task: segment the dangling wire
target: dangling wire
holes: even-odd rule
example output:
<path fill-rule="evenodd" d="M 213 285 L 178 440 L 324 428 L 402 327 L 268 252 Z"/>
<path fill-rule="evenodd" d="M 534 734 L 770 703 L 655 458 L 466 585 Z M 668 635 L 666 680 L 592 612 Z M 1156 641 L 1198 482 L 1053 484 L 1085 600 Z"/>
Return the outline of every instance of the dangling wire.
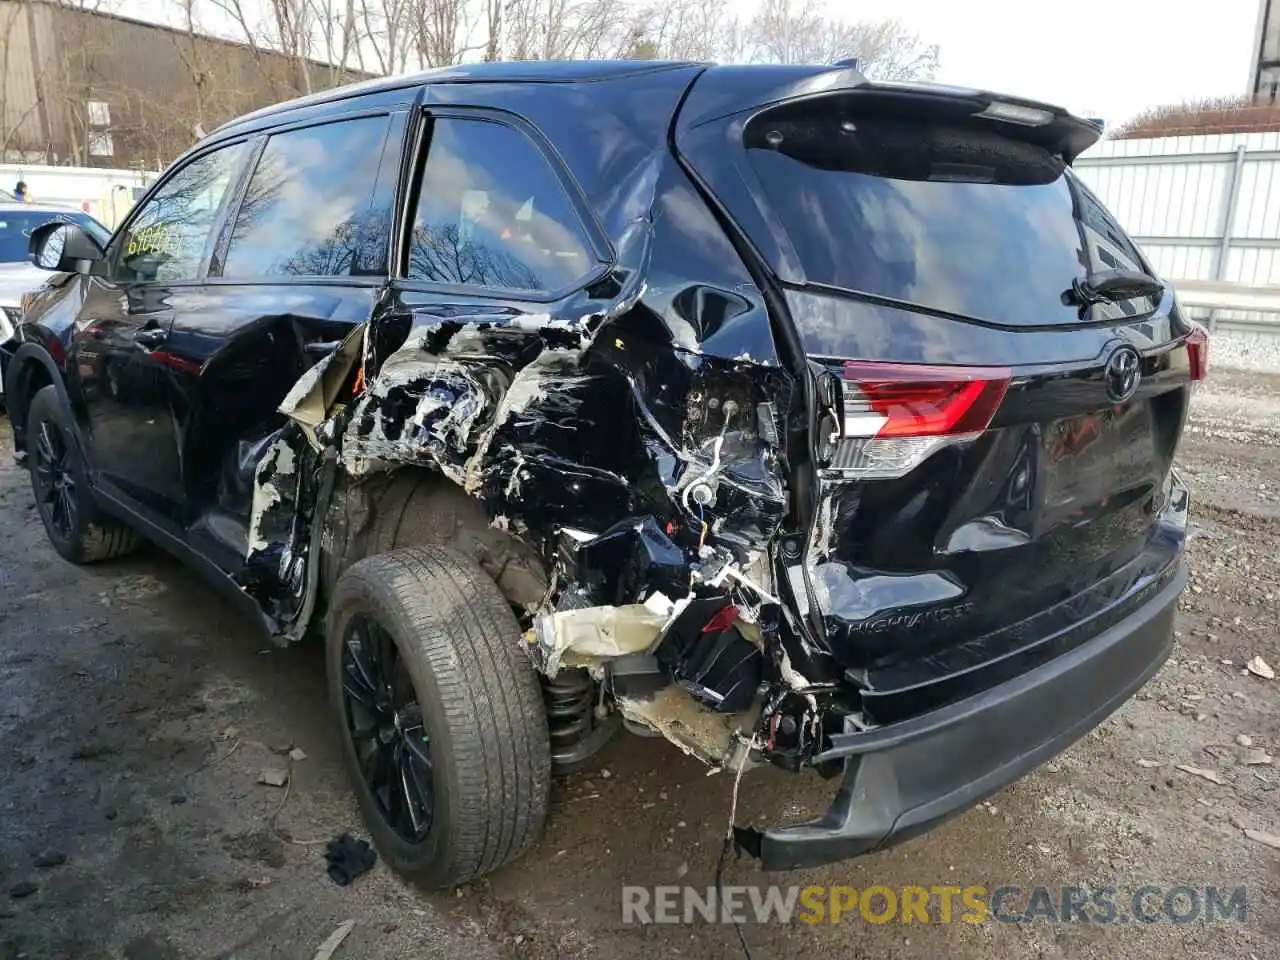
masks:
<path fill-rule="evenodd" d="M 718 904 L 724 904 L 723 886 L 723 876 L 729 853 L 733 845 L 739 789 L 743 773 L 751 753 L 758 745 L 757 737 L 754 732 L 744 751 L 734 778 L 728 825 L 716 869 L 715 878 L 715 886 Z M 733 916 L 733 925 L 746 960 L 753 960 L 740 923 Z"/>

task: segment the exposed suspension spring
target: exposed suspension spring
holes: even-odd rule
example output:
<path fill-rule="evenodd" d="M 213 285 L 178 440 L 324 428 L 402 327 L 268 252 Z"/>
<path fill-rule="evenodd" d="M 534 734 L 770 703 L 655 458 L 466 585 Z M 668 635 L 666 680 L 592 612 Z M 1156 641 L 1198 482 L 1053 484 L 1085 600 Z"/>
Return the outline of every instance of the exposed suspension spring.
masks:
<path fill-rule="evenodd" d="M 552 754 L 570 753 L 591 732 L 594 695 L 594 683 L 585 669 L 561 669 L 553 679 L 540 675 L 547 712 Z"/>

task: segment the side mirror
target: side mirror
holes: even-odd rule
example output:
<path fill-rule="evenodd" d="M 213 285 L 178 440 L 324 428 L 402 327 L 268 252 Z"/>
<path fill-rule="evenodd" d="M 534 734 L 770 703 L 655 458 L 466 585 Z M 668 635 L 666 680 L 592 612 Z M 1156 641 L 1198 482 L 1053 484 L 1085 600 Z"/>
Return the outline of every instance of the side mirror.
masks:
<path fill-rule="evenodd" d="M 89 272 L 92 265 L 105 259 L 105 252 L 92 237 L 78 225 L 54 220 L 35 229 L 30 234 L 30 251 L 34 264 L 43 269 L 60 272 Z"/>

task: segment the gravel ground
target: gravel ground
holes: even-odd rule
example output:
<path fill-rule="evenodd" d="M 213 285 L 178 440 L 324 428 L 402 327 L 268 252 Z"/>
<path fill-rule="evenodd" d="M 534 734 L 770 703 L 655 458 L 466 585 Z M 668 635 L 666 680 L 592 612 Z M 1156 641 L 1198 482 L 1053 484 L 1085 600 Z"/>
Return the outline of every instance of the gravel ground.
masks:
<path fill-rule="evenodd" d="M 1211 364 L 1221 368 L 1227 366 L 1240 371 L 1254 371 L 1268 373 L 1280 373 L 1280 338 L 1271 333 L 1252 330 L 1226 330 L 1219 328 L 1212 333 Z"/>
<path fill-rule="evenodd" d="M 335 959 L 740 957 L 733 929 L 721 925 L 623 926 L 620 911 L 622 884 L 710 884 L 728 807 L 730 785 L 659 741 L 625 737 L 612 744 L 596 769 L 557 782 L 546 838 L 531 856 L 455 893 L 423 893 L 401 882 L 382 865 L 344 889 L 326 879 L 320 841 L 361 826 L 341 773 L 325 703 L 322 662 L 315 647 L 269 650 L 192 574 L 152 549 L 124 562 L 83 569 L 66 564 L 46 544 L 23 472 L 6 459 L 0 466 L 0 914 L 0 959 L 309 958 L 339 922 L 356 921 Z M 1182 603 L 1175 656 L 1134 701 L 1058 759 L 931 834 L 885 852 L 824 869 L 774 877 L 731 862 L 727 883 L 974 885 L 1247 886 L 1250 912 L 1245 923 L 885 925 L 749 925 L 744 932 L 754 957 L 949 958 L 976 960 L 998 957 L 1280 958 L 1280 851 L 1245 836 L 1245 828 L 1280 832 L 1280 768 L 1250 761 L 1280 752 L 1280 683 L 1242 673 L 1242 665 L 1257 654 L 1280 666 L 1277 620 L 1280 568 L 1280 379 L 1218 371 L 1199 395 L 1180 462 L 1194 493 L 1193 581 Z M 739 818 L 778 822 L 823 808 L 832 786 L 767 769 L 744 778 Z M 288 792 L 257 783 L 262 769 L 292 766 Z M 1214 772 L 1220 783 L 1177 769 L 1177 764 Z M 290 746 L 302 747 L 306 759 L 288 761 Z"/>

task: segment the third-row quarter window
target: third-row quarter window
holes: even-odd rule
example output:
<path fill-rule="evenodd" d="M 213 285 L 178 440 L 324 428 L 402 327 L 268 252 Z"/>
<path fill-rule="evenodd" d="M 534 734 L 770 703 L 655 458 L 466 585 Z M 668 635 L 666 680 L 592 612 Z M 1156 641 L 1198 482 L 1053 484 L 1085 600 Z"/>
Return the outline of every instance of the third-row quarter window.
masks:
<path fill-rule="evenodd" d="M 409 251 L 409 278 L 451 284 L 537 292 L 556 291 L 583 277 L 595 263 L 578 218 L 560 182 L 543 153 L 520 130 L 491 121 L 439 118 L 433 123 Z"/>

